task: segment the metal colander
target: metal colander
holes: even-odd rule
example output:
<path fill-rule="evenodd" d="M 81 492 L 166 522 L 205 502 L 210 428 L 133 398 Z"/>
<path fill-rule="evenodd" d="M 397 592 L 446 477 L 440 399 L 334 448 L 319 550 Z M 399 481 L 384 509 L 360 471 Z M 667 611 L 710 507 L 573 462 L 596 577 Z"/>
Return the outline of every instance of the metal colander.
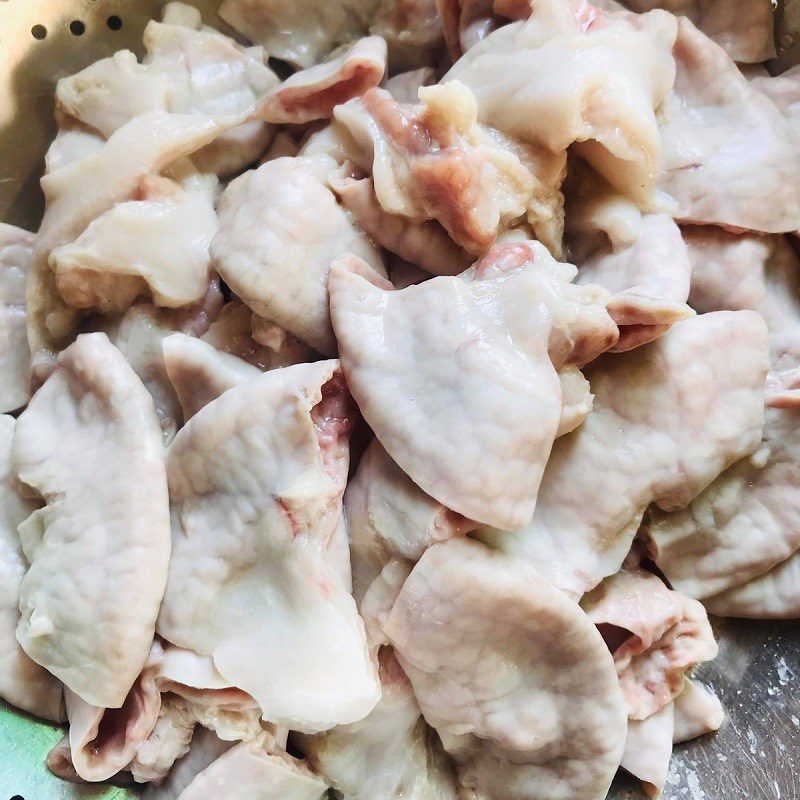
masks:
<path fill-rule="evenodd" d="M 721 698 L 729 718 L 720 732 L 677 748 L 663 800 L 800 800 L 800 623 L 771 624 L 727 621 L 718 625 L 720 657 L 697 673 Z M 42 199 L 38 184 L 45 151 L 54 134 L 53 99 L 55 81 L 123 48 L 141 54 L 142 31 L 149 20 L 160 19 L 163 0 L 0 0 L 0 220 L 35 230 L 42 213 Z M 21 714 L 0 702 L 0 800 L 131 800 L 140 794 L 132 788 L 72 785 L 53 777 L 43 765 L 48 750 L 63 736 L 63 730 Z M 776 73 L 800 61 L 800 0 L 785 0 L 776 11 L 778 57 L 771 66 Z M 220 0 L 184 0 L 198 7 L 207 23 L 229 32 L 216 13 Z M 633 783 L 617 782 L 609 800 L 628 800 L 645 797 Z M 313 4 L 317 0 L 294 0 Z"/>

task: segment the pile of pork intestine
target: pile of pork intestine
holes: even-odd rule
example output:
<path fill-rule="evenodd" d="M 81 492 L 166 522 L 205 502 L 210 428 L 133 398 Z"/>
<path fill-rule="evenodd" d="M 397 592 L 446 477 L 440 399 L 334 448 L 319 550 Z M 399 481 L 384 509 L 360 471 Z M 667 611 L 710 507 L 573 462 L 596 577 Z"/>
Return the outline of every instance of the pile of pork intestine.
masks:
<path fill-rule="evenodd" d="M 253 47 L 204 27 L 193 9 L 173 3 L 145 31 L 145 60 L 122 51 L 57 84 L 58 135 L 48 153 L 42 185 L 48 206 L 38 235 L 2 226 L 2 411 L 23 413 L 2 418 L 3 589 L 0 697 L 44 719 L 69 722 L 69 736 L 50 753 L 48 767 L 69 780 L 150 782 L 147 798 L 274 797 L 315 800 L 331 786 L 348 798 L 603 798 L 618 765 L 660 790 L 674 744 L 720 726 L 722 706 L 689 672 L 718 650 L 706 614 L 790 618 L 800 611 L 800 449 L 796 450 L 798 260 L 788 237 L 800 228 L 800 72 L 771 79 L 760 66 L 740 67 L 689 21 L 660 10 L 642 14 L 557 0 L 439 5 L 443 27 L 430 0 L 331 0 L 313 5 L 226 0 L 220 13 Z M 742 63 L 771 56 L 770 3 L 729 1 L 715 17 L 698 1 L 692 18 Z M 266 63 L 268 53 L 298 68 L 283 82 Z M 220 277 L 234 294 L 224 303 Z"/>

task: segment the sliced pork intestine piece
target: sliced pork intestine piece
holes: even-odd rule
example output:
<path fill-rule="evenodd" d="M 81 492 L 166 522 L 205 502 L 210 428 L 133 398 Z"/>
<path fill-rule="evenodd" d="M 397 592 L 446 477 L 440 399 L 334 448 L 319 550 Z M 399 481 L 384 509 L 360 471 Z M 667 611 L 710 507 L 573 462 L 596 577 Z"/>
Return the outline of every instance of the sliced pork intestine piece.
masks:
<path fill-rule="evenodd" d="M 373 711 L 363 720 L 313 736 L 302 737 L 301 747 L 310 763 L 334 788 L 353 800 L 373 800 L 377 797 L 404 797 L 410 800 L 455 800 L 459 793 L 453 768 L 435 735 L 425 723 L 409 682 L 389 647 L 380 651 L 382 697 Z"/>
<path fill-rule="evenodd" d="M 289 755 L 276 741 L 274 736 L 267 732 L 263 732 L 249 741 L 240 743 L 224 753 L 195 777 L 181 793 L 180 800 L 204 800 L 215 793 L 221 785 L 225 787 L 226 795 L 231 800 L 320 800 L 327 790 L 327 784 L 309 769 L 305 763 Z"/>
<path fill-rule="evenodd" d="M 713 224 L 743 230 L 770 232 L 794 231 L 800 229 L 800 137 L 773 102 L 751 85 L 724 51 L 694 27 L 687 18 L 679 20 L 675 54 L 677 66 L 675 89 L 662 107 L 660 129 L 664 155 L 659 187 L 674 200 L 676 207 L 672 212 L 676 219 L 692 224 Z M 762 202 L 765 195 L 770 197 L 769 205 Z"/>
<path fill-rule="evenodd" d="M 30 656 L 58 677 L 86 703 L 103 708 L 121 708 L 147 657 L 166 580 L 170 549 L 167 486 L 161 430 L 151 396 L 121 354 L 102 333 L 81 335 L 59 358 L 56 369 L 17 421 L 13 447 L 13 462 L 20 479 L 43 497 L 46 504 L 26 521 L 30 567 L 21 585 L 18 639 Z"/>
<path fill-rule="evenodd" d="M 64 713 L 61 683 L 28 656 L 17 641 L 15 633 L 19 620 L 19 589 L 28 565 L 17 528 L 35 511 L 36 504 L 21 491 L 11 467 L 11 451 L 15 420 L 7 415 L 0 415 L 0 574 L 2 578 L 0 582 L 0 697 L 11 704 L 39 717 L 56 722 L 64 721 Z"/>
<path fill-rule="evenodd" d="M 230 684 L 252 695 L 267 720 L 309 732 L 360 718 L 377 702 L 377 681 L 367 654 L 363 625 L 340 576 L 326 560 L 325 551 L 340 519 L 348 456 L 347 440 L 352 412 L 338 374 L 338 363 L 330 361 L 289 367 L 267 373 L 230 390 L 198 412 L 176 438 L 167 457 L 173 497 L 174 541 L 170 577 L 158 629 L 168 641 L 212 658 L 216 669 Z M 217 563 L 215 582 L 196 582 L 198 563 Z M 216 521 L 221 513 L 227 520 L 227 536 L 220 540 Z M 244 608 L 238 599 L 241 591 L 252 592 L 255 599 Z M 263 608 L 271 608 L 275 624 L 263 626 Z M 226 447 L 219 449 L 220 424 L 225 431 Z M 249 477 L 243 482 L 235 477 L 244 469 Z M 230 493 L 230 486 L 240 486 L 241 496 Z M 263 553 L 254 561 L 246 552 Z"/>
<path fill-rule="evenodd" d="M 379 85 L 385 73 L 387 56 L 386 42 L 376 35 L 358 40 L 327 61 L 295 73 L 275 88 L 258 104 L 257 113 L 259 117 L 271 123 L 286 124 L 302 124 L 331 117 L 335 106 L 362 94 L 368 89 Z"/>
<path fill-rule="evenodd" d="M 487 550 L 482 544 L 465 539 L 454 539 L 430 546 L 406 580 L 383 628 L 411 684 L 426 720 L 437 730 L 447 751 L 455 758 L 460 784 L 479 795 L 500 798 L 604 798 L 622 755 L 626 730 L 626 715 L 612 660 L 599 634 L 580 608 L 524 563 Z M 568 696 L 569 713 L 557 711 Z"/>
<path fill-rule="evenodd" d="M 32 257 L 35 238 L 33 234 L 10 225 L 0 224 L 0 413 L 15 411 L 24 405 L 30 397 L 30 352 L 26 330 L 26 278 Z"/>
<path fill-rule="evenodd" d="M 620 765 L 626 771 L 644 783 L 648 794 L 658 796 L 665 787 L 673 747 L 674 719 L 675 714 L 673 701 L 662 709 L 643 720 L 629 720 L 626 742 Z"/>
<path fill-rule="evenodd" d="M 624 569 L 604 581 L 582 600 L 582 606 L 609 642 L 630 718 L 642 721 L 666 708 L 684 688 L 684 679 L 688 670 L 697 664 L 715 658 L 718 650 L 705 610 L 699 602 L 668 589 L 658 577 L 641 569 L 631 570 Z"/>
<path fill-rule="evenodd" d="M 373 177 L 376 198 L 384 211 L 418 224 L 433 220 L 441 224 L 456 244 L 475 256 L 482 255 L 502 231 L 527 215 L 544 231 L 550 226 L 557 228 L 561 209 L 560 185 L 563 176 L 559 159 L 477 124 L 475 101 L 469 89 L 457 80 L 419 89 L 420 105 L 398 104 L 385 89 L 372 89 L 361 98 L 337 107 L 334 115 L 338 124 L 347 129 L 358 151 L 351 159 Z"/>
<path fill-rule="evenodd" d="M 298 157 L 271 161 L 231 182 L 218 205 L 220 226 L 211 251 L 218 271 L 240 298 L 256 313 L 275 322 L 323 354 L 336 353 L 336 343 L 330 323 L 326 282 L 331 260 L 349 251 L 361 256 L 376 270 L 385 274 L 379 252 L 355 226 L 337 203 L 335 196 L 325 185 L 324 178 L 334 165 L 328 157 Z"/>
<path fill-rule="evenodd" d="M 213 176 L 192 176 L 183 185 L 162 178 L 145 180 L 140 183 L 141 198 L 121 202 L 91 222 L 75 241 L 56 248 L 51 252 L 50 260 L 60 295 L 71 307 L 105 312 L 126 310 L 140 295 L 150 295 L 156 305 L 171 308 L 190 306 L 200 302 L 207 291 L 211 270 L 210 245 L 217 228 L 217 217 L 214 208 L 217 192 L 217 179 Z M 130 243 L 135 239 L 138 245 L 132 250 Z"/>
<path fill-rule="evenodd" d="M 56 352 L 70 343 L 76 334 L 79 314 L 68 306 L 59 295 L 54 274 L 49 263 L 51 253 L 55 248 L 74 241 L 92 221 L 133 195 L 145 176 L 158 174 L 172 162 L 195 151 L 210 141 L 225 126 L 201 115 L 177 115 L 160 112 L 151 112 L 135 118 L 123 126 L 98 149 L 45 175 L 41 182 L 46 200 L 45 214 L 37 238 L 27 284 L 27 323 L 36 376 L 41 380 L 52 370 Z"/>
<path fill-rule="evenodd" d="M 644 204 L 651 202 L 655 179 L 661 164 L 661 147 L 655 112 L 673 86 L 675 71 L 672 49 L 676 35 L 676 21 L 671 15 L 658 11 L 642 16 L 597 14 L 593 24 L 585 25 L 573 15 L 569 4 L 537 3 L 534 14 L 527 21 L 514 23 L 492 33 L 457 62 L 445 78 L 462 81 L 475 93 L 480 120 L 524 141 L 534 142 L 554 152 L 564 152 L 570 145 L 621 192 Z"/>
<path fill-rule="evenodd" d="M 400 291 L 384 291 L 353 273 L 358 262 L 344 258 L 330 270 L 331 310 L 348 381 L 361 410 L 387 452 L 421 489 L 447 507 L 473 520 L 492 520 L 510 529 L 525 524 L 534 508 L 540 474 L 559 426 L 562 410 L 561 387 L 555 370 L 575 361 L 582 364 L 614 343 L 618 331 L 605 310 L 605 294 L 592 287 L 577 287 L 569 283 L 575 268 L 555 262 L 540 243 L 513 243 L 494 247 L 481 262 L 457 278 L 439 277 Z M 530 409 L 534 403 L 539 410 L 537 427 L 519 426 L 523 407 Z M 516 313 L 522 294 L 541 316 L 532 322 L 531 314 Z M 442 425 L 449 447 L 441 449 L 442 432 L 431 438 L 433 430 Z M 486 461 L 486 452 L 494 452 L 497 461 Z M 404 350 L 396 350 L 396 341 L 408 343 Z M 481 437 L 488 430 L 494 431 L 488 442 Z M 440 392 L 429 391 L 433 384 L 442 387 Z M 398 394 L 399 375 L 405 380 Z M 463 430 L 475 431 L 465 440 Z M 460 467 L 472 463 L 468 474 Z"/>
<path fill-rule="evenodd" d="M 621 352 L 646 343 L 666 331 L 675 322 L 693 315 L 693 310 L 685 303 L 689 295 L 691 275 L 691 263 L 679 228 L 667 214 L 651 214 L 642 217 L 639 233 L 635 241 L 627 247 L 615 248 L 603 244 L 593 248 L 589 242 L 584 242 L 579 253 L 571 253 L 580 267 L 578 282 L 597 284 L 613 293 L 608 309 L 620 329 L 620 339 L 614 347 L 614 352 Z"/>
<path fill-rule="evenodd" d="M 579 428 L 556 441 L 543 477 L 539 501 L 531 523 L 515 533 L 479 528 L 479 538 L 531 563 L 559 587 L 578 597 L 618 570 L 628 552 L 647 506 L 652 502 L 669 511 L 684 507 L 723 471 L 756 448 L 761 439 L 764 418 L 763 383 L 767 368 L 767 333 L 762 319 L 751 311 L 709 313 L 677 323 L 659 339 L 630 353 L 603 357 L 585 369 L 594 397 L 593 409 Z"/>
<path fill-rule="evenodd" d="M 465 534 L 476 525 L 447 508 L 424 493 L 392 460 L 378 441 L 374 440 L 363 455 L 356 473 L 349 483 L 344 498 L 344 504 L 354 576 L 354 597 L 359 601 L 385 565 L 395 556 L 412 562 L 417 561 L 429 545 L 456 535 Z"/>
<path fill-rule="evenodd" d="M 352 214 L 356 224 L 382 246 L 404 259 L 435 275 L 455 275 L 465 270 L 473 260 L 466 252 L 456 245 L 439 223 L 431 220 L 421 223 L 410 222 L 404 217 L 387 213 L 382 208 L 375 195 L 372 178 L 355 179 L 338 172 L 329 178 L 332 188 L 344 206 Z"/>

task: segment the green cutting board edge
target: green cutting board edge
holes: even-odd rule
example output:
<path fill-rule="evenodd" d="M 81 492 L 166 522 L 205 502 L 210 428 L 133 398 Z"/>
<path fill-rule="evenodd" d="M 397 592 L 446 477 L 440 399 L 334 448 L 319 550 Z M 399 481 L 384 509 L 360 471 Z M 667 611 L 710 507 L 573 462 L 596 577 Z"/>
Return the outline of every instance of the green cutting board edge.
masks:
<path fill-rule="evenodd" d="M 116 787 L 79 785 L 62 781 L 51 774 L 44 765 L 46 755 L 64 734 L 64 728 L 42 722 L 15 710 L 0 700 L 0 800 L 11 800 L 16 797 L 28 800 L 138 800 L 138 794 L 133 790 Z"/>

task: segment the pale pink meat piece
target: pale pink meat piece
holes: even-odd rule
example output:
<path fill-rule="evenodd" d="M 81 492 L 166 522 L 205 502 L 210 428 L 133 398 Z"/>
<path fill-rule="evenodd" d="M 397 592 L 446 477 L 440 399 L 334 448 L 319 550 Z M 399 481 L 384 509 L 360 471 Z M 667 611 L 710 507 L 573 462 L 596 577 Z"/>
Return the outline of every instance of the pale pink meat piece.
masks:
<path fill-rule="evenodd" d="M 171 771 L 175 763 L 187 753 L 196 728 L 196 719 L 186 701 L 176 694 L 161 694 L 161 704 L 156 724 L 147 739 L 139 745 L 135 758 L 128 766 L 134 781 L 138 783 L 162 782 Z"/>
<path fill-rule="evenodd" d="M 392 76 L 386 81 L 385 88 L 398 103 L 417 103 L 419 88 L 436 83 L 436 71 L 430 67 L 423 67 L 418 69 L 400 73 Z"/>
<path fill-rule="evenodd" d="M 218 350 L 203 340 L 177 333 L 165 338 L 162 344 L 165 369 L 180 404 L 184 421 L 191 419 L 199 410 L 231 388 L 254 379 L 263 373 L 260 369 L 230 354 Z"/>
<path fill-rule="evenodd" d="M 450 56 L 454 61 L 495 30 L 512 20 L 526 20 L 533 11 L 533 0 L 438 0 L 439 12 L 443 22 L 444 34 Z"/>
<path fill-rule="evenodd" d="M 165 648 L 164 665 L 159 680 L 160 690 L 173 693 L 185 702 L 193 719 L 201 726 L 213 731 L 218 738 L 225 741 L 248 741 L 264 730 L 269 730 L 285 743 L 286 728 L 266 723 L 262 718 L 262 711 L 257 701 L 250 695 L 232 685 L 216 668 L 212 658 L 168 644 Z"/>
<path fill-rule="evenodd" d="M 484 38 L 500 24 L 494 12 L 492 0 L 436 0 L 443 26 L 445 39 L 450 57 L 454 62 L 473 45 Z"/>
<path fill-rule="evenodd" d="M 677 34 L 675 17 L 659 10 L 646 15 L 607 15 L 583 4 L 576 15 L 568 2 L 549 0 L 537 3 L 530 19 L 499 28 L 465 54 L 445 77 L 465 83 L 476 96 L 479 120 L 523 141 L 535 143 L 557 153 L 571 146 L 616 188 L 639 202 L 649 203 L 661 162 L 661 146 L 655 112 L 674 85 L 675 69 L 672 48 Z"/>
<path fill-rule="evenodd" d="M 800 437 L 797 432 L 800 413 L 796 410 L 767 409 L 764 434 L 759 447 L 753 455 L 740 461 L 725 472 L 685 509 L 669 514 L 654 514 L 646 527 L 653 557 L 673 586 L 681 592 L 703 600 L 757 578 L 792 556 L 800 547 L 800 493 L 796 490 L 800 476 Z"/>
<path fill-rule="evenodd" d="M 195 720 L 186 701 L 176 695 L 159 693 L 158 680 L 163 649 L 155 642 L 148 661 L 121 708 L 113 709 L 93 707 L 67 690 L 66 695 L 67 714 L 70 726 L 68 735 L 51 750 L 47 757 L 47 766 L 53 773 L 66 780 L 96 782 L 103 781 L 125 772 L 137 782 L 161 781 L 179 758 L 187 752 L 195 726 Z"/>
<path fill-rule="evenodd" d="M 181 793 L 197 775 L 232 747 L 234 743 L 222 741 L 212 731 L 198 726 L 195 732 L 186 755 L 177 761 L 166 777 L 161 782 L 148 784 L 143 793 L 143 800 L 177 800 Z"/>
<path fill-rule="evenodd" d="M 338 172 L 333 174 L 330 184 L 342 204 L 352 215 L 359 228 L 369 235 L 383 247 L 405 260 L 434 275 L 457 275 L 471 265 L 473 259 L 453 241 L 441 225 L 432 219 L 422 223 L 412 222 L 402 216 L 390 214 L 383 210 L 375 195 L 373 179 L 368 177 L 359 179 Z"/>
<path fill-rule="evenodd" d="M 338 46 L 352 41 L 365 34 L 378 4 L 378 0 L 317 0 L 312 5 L 299 4 L 294 0 L 226 0 L 220 6 L 219 13 L 223 20 L 254 44 L 263 46 L 269 55 L 303 68 L 313 67 Z"/>
<path fill-rule="evenodd" d="M 352 272 L 350 258 L 333 265 L 330 279 L 331 313 L 349 386 L 364 416 L 393 460 L 431 497 L 468 518 L 513 529 L 527 523 L 535 505 L 538 484 L 560 422 L 562 401 L 557 371 L 570 362 L 582 365 L 613 344 L 618 333 L 605 310 L 605 295 L 593 287 L 577 287 L 570 283 L 575 268 L 554 261 L 541 244 L 533 242 L 497 246 L 486 258 L 459 277 L 441 277 L 398 291 L 384 291 Z"/>
<path fill-rule="evenodd" d="M 674 722 L 674 705 L 672 701 L 661 709 L 643 720 L 629 720 L 625 748 L 619 766 L 641 781 L 648 795 L 657 797 L 665 787 L 673 746 Z"/>
<path fill-rule="evenodd" d="M 309 68 L 320 62 L 340 45 L 348 44 L 367 34 L 382 38 L 387 42 L 392 72 L 426 66 L 436 62 L 442 42 L 442 32 L 434 0 L 317 0 L 310 6 L 298 6 L 294 0 L 225 0 L 220 7 L 220 17 L 253 43 L 264 46 L 270 55 L 302 68 Z"/>
<path fill-rule="evenodd" d="M 542 480 L 537 507 L 530 525 L 515 533 L 482 528 L 480 538 L 533 564 L 557 586 L 578 597 L 618 570 L 628 552 L 647 505 L 653 502 L 668 511 L 685 506 L 725 469 L 755 449 L 760 441 L 764 420 L 763 387 L 768 365 L 767 331 L 761 318 L 751 311 L 708 313 L 677 323 L 658 340 L 626 354 L 603 357 L 585 370 L 595 396 L 593 409 L 579 428 L 556 442 Z"/>
<path fill-rule="evenodd" d="M 710 612 L 718 615 L 759 619 L 795 619 L 800 617 L 800 553 L 796 550 L 793 554 L 767 572 L 742 585 L 736 586 L 704 601 L 706 606 Z"/>
<path fill-rule="evenodd" d="M 353 223 L 325 183 L 325 177 L 336 165 L 326 156 L 276 159 L 230 182 L 218 205 L 220 228 L 212 243 L 211 251 L 217 270 L 238 297 L 257 314 L 276 323 L 319 352 L 328 355 L 336 353 L 336 343 L 331 326 L 328 309 L 327 279 L 331 261 L 349 251 L 360 256 L 376 271 L 385 274 L 379 251 Z"/>
<path fill-rule="evenodd" d="M 59 79 L 56 85 L 55 96 L 57 112 L 59 116 L 59 127 L 71 131 L 76 129 L 78 123 L 87 132 L 91 131 L 100 137 L 99 141 L 109 138 L 117 129 L 136 116 L 158 109 L 169 111 L 169 85 L 166 75 L 149 70 L 145 65 L 139 63 L 135 54 L 128 50 L 119 50 L 110 57 L 96 61 L 77 73 Z M 48 163 L 48 172 L 56 165 Z"/>
<path fill-rule="evenodd" d="M 218 193 L 218 182 L 215 176 L 192 174 L 180 183 L 160 177 L 149 177 L 140 181 L 134 197 L 115 206 L 95 219 L 74 241 L 55 248 L 50 255 L 50 265 L 55 274 L 58 291 L 65 302 L 73 308 L 103 312 L 124 312 L 139 297 L 148 295 L 156 306 L 182 309 L 202 302 L 211 280 L 210 243 L 217 229 L 217 217 L 214 206 Z M 138 245 L 133 249 L 130 242 L 135 239 Z"/>
<path fill-rule="evenodd" d="M 674 709 L 674 726 L 673 741 L 677 744 L 719 729 L 724 721 L 725 715 L 722 705 L 717 697 L 701 683 L 693 679 L 685 679 L 683 688 L 673 701 Z"/>
<path fill-rule="evenodd" d="M 761 75 L 750 79 L 751 86 L 769 97 L 784 115 L 796 134 L 800 137 L 800 65 L 791 68 L 777 76 Z"/>
<path fill-rule="evenodd" d="M 577 604 L 555 589 L 534 568 L 465 539 L 453 539 L 429 547 L 406 581 L 384 627 L 402 667 L 409 678 L 425 719 L 437 730 L 447 751 L 455 758 L 460 784 L 473 796 L 500 799 L 537 797 L 543 800 L 599 800 L 605 796 L 622 755 L 626 731 L 626 714 L 612 659 L 599 633 Z"/>
<path fill-rule="evenodd" d="M 122 706 L 115 709 L 92 706 L 69 690 L 65 691 L 66 712 L 69 723 L 69 754 L 58 748 L 48 756 L 48 767 L 56 774 L 69 775 L 73 770 L 79 779 L 91 782 L 105 781 L 125 769 L 135 759 L 138 749 L 153 732 L 161 709 L 161 696 L 155 680 L 159 669 L 160 649 L 157 645 L 151 651 L 151 655 L 141 674 L 134 683 Z"/>
<path fill-rule="evenodd" d="M 344 498 L 344 505 L 354 577 L 354 597 L 359 602 L 385 565 L 393 558 L 398 557 L 413 562 L 418 561 L 429 545 L 470 531 L 475 525 L 427 495 L 411 480 L 389 456 L 378 441 L 374 440 L 363 455 L 356 473 L 349 483 Z"/>
<path fill-rule="evenodd" d="M 176 331 L 197 337 L 205 332 L 222 307 L 222 297 L 217 280 L 213 280 L 209 285 L 204 301 L 200 304 L 179 310 L 161 309 L 146 303 L 136 303 L 120 317 L 93 322 L 109 335 L 112 343 L 119 349 L 152 396 L 162 431 L 165 444 L 169 443 L 183 422 L 183 414 L 166 369 L 163 352 L 163 341 Z"/>
<path fill-rule="evenodd" d="M 267 732 L 263 732 L 249 741 L 240 743 L 224 753 L 198 774 L 178 796 L 178 800 L 207 800 L 219 796 L 219 787 L 224 787 L 227 800 L 320 800 L 327 791 L 327 784 L 302 762 L 290 756 L 276 741 L 274 736 Z"/>
<path fill-rule="evenodd" d="M 616 247 L 606 240 L 574 241 L 571 255 L 579 267 L 578 284 L 590 283 L 602 286 L 613 294 L 607 309 L 620 329 L 620 339 L 613 348 L 613 352 L 623 352 L 645 344 L 663 334 L 673 323 L 694 315 L 687 303 L 691 279 L 691 263 L 680 230 L 667 214 L 650 214 L 642 217 L 640 231 L 634 242 L 628 246 Z"/>
<path fill-rule="evenodd" d="M 777 233 L 800 230 L 800 137 L 773 102 L 748 82 L 728 55 L 686 19 L 681 18 L 675 50 L 677 73 L 674 91 L 667 99 L 661 112 L 660 130 L 663 147 L 663 170 L 658 185 L 674 202 L 673 216 L 680 221 L 696 224 L 713 224 L 737 229 Z"/>
<path fill-rule="evenodd" d="M 410 684 L 390 648 L 382 648 L 380 654 L 381 700 L 369 715 L 361 721 L 302 739 L 301 746 L 312 767 L 326 778 L 332 787 L 351 800 L 375 800 L 401 797 L 410 800 L 456 800 L 459 793 L 452 764 L 444 753 L 437 736 L 425 723 Z"/>
<path fill-rule="evenodd" d="M 570 433 L 582 424 L 592 409 L 594 397 L 589 383 L 579 369 L 573 365 L 568 365 L 559 372 L 562 398 L 562 407 L 561 418 L 557 432 L 557 438 Z"/>
<path fill-rule="evenodd" d="M 753 309 L 764 317 L 771 334 L 772 368 L 767 380 L 767 406 L 779 408 L 797 408 L 800 403 L 800 303 L 800 260 L 788 237 L 781 235 L 738 234 L 707 226 L 684 227 L 683 233 L 692 265 L 692 284 L 689 303 L 700 312 L 727 309 Z"/>
<path fill-rule="evenodd" d="M 202 339 L 220 351 L 231 354 L 264 371 L 280 367 L 317 360 L 319 356 L 306 345 L 276 324 L 256 315 L 241 301 L 234 299 L 224 305 L 218 318 L 212 322 L 207 331 L 202 333 Z"/>
<path fill-rule="evenodd" d="M 563 155 L 551 155 L 536 147 L 523 145 L 490 128 L 477 124 L 475 102 L 470 90 L 456 80 L 419 89 L 420 105 L 398 104 L 386 90 L 370 89 L 363 97 L 335 109 L 336 122 L 345 127 L 361 152 L 351 159 L 372 176 L 376 197 L 383 211 L 419 224 L 432 220 L 439 222 L 456 244 L 474 255 L 481 255 L 514 221 L 528 219 L 534 227 L 559 226 L 559 215 L 563 214 L 560 187 L 564 172 Z"/>
<path fill-rule="evenodd" d="M 27 283 L 27 320 L 35 377 L 40 381 L 53 370 L 56 352 L 70 343 L 77 331 L 79 313 L 67 305 L 60 296 L 49 260 L 53 249 L 75 240 L 92 221 L 134 195 L 142 180 L 158 174 L 172 162 L 197 150 L 212 140 L 224 128 L 210 117 L 149 112 L 126 123 L 99 147 L 45 175 L 41 181 L 46 200 L 45 214 L 37 237 Z"/>
<path fill-rule="evenodd" d="M 734 233 L 710 226 L 686 226 L 682 231 L 688 250 L 692 270 L 689 302 L 700 314 L 711 311 L 749 309 L 757 311 L 763 316 L 772 334 L 794 327 L 800 320 L 800 259 L 786 236 Z"/>
<path fill-rule="evenodd" d="M 226 682 L 255 698 L 266 720 L 310 733 L 364 717 L 377 701 L 380 689 L 367 653 L 364 629 L 351 594 L 325 554 L 340 520 L 349 456 L 348 440 L 355 413 L 334 360 L 275 369 L 231 389 L 200 410 L 176 436 L 167 455 L 173 518 L 173 553 L 168 584 L 159 620 L 159 633 L 170 643 L 208 657 Z"/>
<path fill-rule="evenodd" d="M 399 70 L 428 69 L 439 62 L 444 43 L 442 25 L 438 12 L 436 0 L 379 0 L 377 8 L 372 17 L 369 32 L 386 40 L 388 46 L 390 71 L 396 74 Z"/>
<path fill-rule="evenodd" d="M 16 411 L 30 399 L 30 350 L 27 339 L 26 324 L 26 303 L 25 292 L 26 278 L 32 257 L 35 237 L 29 232 L 13 226 L 0 223 L 0 412 L 4 413 Z"/>
<path fill-rule="evenodd" d="M 157 683 L 164 697 L 173 696 L 180 699 L 192 720 L 207 729 L 213 731 L 215 736 L 224 741 L 243 741 L 251 739 L 262 731 L 261 710 L 257 703 L 250 695 L 234 687 L 220 675 L 211 658 L 186 649 L 167 644 L 164 648 L 162 667 L 157 679 Z"/>
<path fill-rule="evenodd" d="M 277 84 L 280 80 L 267 65 L 263 47 L 246 48 L 220 32 L 204 25 L 198 11 L 180 3 L 168 3 L 164 8 L 161 22 L 151 20 L 144 29 L 143 42 L 146 53 L 141 64 L 130 50 L 122 50 L 58 81 L 56 95 L 60 126 L 73 127 L 76 121 L 107 139 L 134 117 L 153 111 L 202 114 L 218 118 L 229 117 L 233 125 L 191 157 L 200 172 L 213 172 L 223 177 L 235 174 L 254 162 L 268 145 L 275 128 L 259 120 L 246 119 L 256 102 Z"/>
<path fill-rule="evenodd" d="M 36 508 L 36 504 L 21 491 L 11 467 L 11 452 L 15 421 L 10 415 L 0 415 L 0 698 L 13 705 L 36 716 L 56 722 L 64 721 L 64 713 L 61 683 L 29 657 L 17 642 L 15 633 L 19 620 L 19 588 L 28 566 L 18 528 Z"/>
<path fill-rule="evenodd" d="M 709 228 L 692 228 L 684 231 L 693 265 L 691 303 L 702 312 L 720 308 L 752 308 L 763 315 L 771 332 L 772 369 L 767 381 L 767 408 L 763 437 L 756 452 L 728 469 L 685 509 L 669 515 L 654 513 L 647 526 L 652 553 L 661 569 L 676 589 L 707 602 L 721 613 L 729 596 L 751 592 L 747 582 L 753 581 L 754 613 L 758 596 L 772 591 L 774 577 L 793 574 L 781 566 L 800 549 L 800 499 L 796 490 L 800 466 L 796 380 L 800 358 L 799 263 L 794 251 L 784 236 L 737 235 Z M 776 613 L 781 603 L 782 589 L 776 589 Z M 786 612 L 792 614 L 792 602 L 787 603 Z M 731 598 L 730 614 L 737 613 Z"/>
<path fill-rule="evenodd" d="M 25 522 L 26 554 L 31 565 L 22 582 L 19 603 L 21 616 L 16 636 L 27 653 L 87 703 L 104 708 L 120 708 L 147 659 L 166 582 L 170 550 L 169 506 L 161 429 L 150 394 L 120 353 L 103 333 L 83 334 L 59 356 L 55 372 L 39 389 L 17 422 L 13 445 L 13 465 L 20 479 L 46 501 Z"/>
<path fill-rule="evenodd" d="M 143 39 L 147 54 L 143 62 L 149 72 L 163 75 L 169 87 L 169 110 L 175 112 L 197 113 L 232 120 L 232 128 L 223 131 L 208 145 L 192 156 L 192 161 L 201 172 L 212 172 L 224 178 L 229 178 L 255 162 L 274 136 L 274 127 L 259 120 L 250 118 L 254 104 L 278 83 L 278 78 L 266 62 L 268 54 L 260 47 L 245 48 L 231 38 L 210 27 L 203 26 L 200 14 L 193 7 L 170 2 L 164 9 L 162 24 L 152 20 L 145 28 Z"/>
<path fill-rule="evenodd" d="M 603 635 L 611 650 L 630 719 L 644 720 L 669 705 L 682 689 L 686 672 L 695 665 L 715 658 L 718 650 L 705 610 L 699 602 L 671 590 L 656 576 L 641 569 L 631 570 L 624 569 L 605 580 L 582 600 L 581 605 Z"/>

